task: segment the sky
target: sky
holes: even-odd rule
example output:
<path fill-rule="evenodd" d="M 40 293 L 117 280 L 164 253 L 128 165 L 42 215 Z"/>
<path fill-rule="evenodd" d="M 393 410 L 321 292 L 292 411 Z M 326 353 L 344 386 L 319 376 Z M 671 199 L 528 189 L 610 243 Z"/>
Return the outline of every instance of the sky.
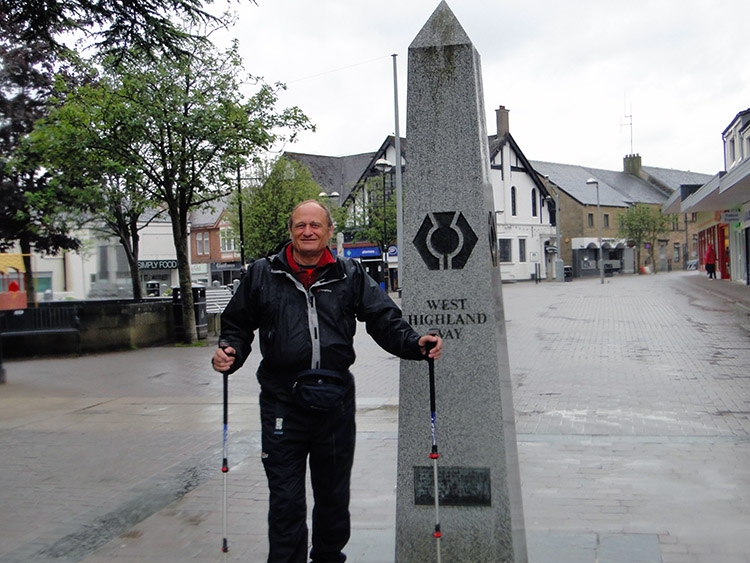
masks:
<path fill-rule="evenodd" d="M 481 57 L 488 134 L 495 134 L 495 109 L 502 105 L 510 110 L 510 132 L 528 159 L 621 171 L 625 154 L 640 153 L 643 165 L 713 174 L 724 169 L 722 132 L 739 112 L 750 108 L 750 42 L 747 35 L 750 7 L 748 0 L 612 0 L 528 0 L 521 2 L 474 0 L 452 0 L 447 2 Z M 436 0 L 257 0 L 257 4 L 245 0 L 229 4 L 238 13 L 237 25 L 213 39 L 220 45 L 237 38 L 247 72 L 288 86 L 279 96 L 279 108 L 298 106 L 318 128 L 316 132 L 303 132 L 295 143 L 282 147 L 288 151 L 335 156 L 374 152 L 395 129 L 393 54 L 396 54 L 400 134 L 407 138 L 406 109 L 408 47 L 440 2 Z M 227 6 L 219 0 L 213 10 Z"/>

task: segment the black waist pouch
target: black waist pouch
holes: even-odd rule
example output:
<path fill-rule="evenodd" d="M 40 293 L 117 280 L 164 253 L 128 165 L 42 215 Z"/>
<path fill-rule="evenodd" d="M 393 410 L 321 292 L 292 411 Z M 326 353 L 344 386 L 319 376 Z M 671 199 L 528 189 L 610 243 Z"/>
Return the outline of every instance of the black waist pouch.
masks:
<path fill-rule="evenodd" d="M 353 380 L 350 372 L 341 372 L 330 370 L 317 369 L 301 372 L 296 375 L 292 388 L 292 393 L 295 403 L 304 408 L 316 412 L 328 412 L 341 406 L 353 385 Z"/>

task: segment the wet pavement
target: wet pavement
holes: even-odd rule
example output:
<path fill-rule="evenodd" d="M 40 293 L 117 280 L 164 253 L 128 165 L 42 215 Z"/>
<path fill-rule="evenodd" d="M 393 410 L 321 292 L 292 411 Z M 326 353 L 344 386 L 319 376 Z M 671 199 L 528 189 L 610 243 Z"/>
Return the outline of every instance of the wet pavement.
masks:
<path fill-rule="evenodd" d="M 520 283 L 503 285 L 517 425 L 526 529 L 531 563 L 750 563 L 750 331 L 750 287 L 722 280 L 711 281 L 695 271 L 644 276 L 618 276 L 561 283 Z M 208 367 L 212 348 L 174 346 L 105 354 L 7 361 L 7 383 L 0 388 L 0 563 L 43 561 L 231 561 L 262 562 L 266 553 L 266 484 L 259 458 L 258 387 L 253 375 L 258 356 L 230 380 L 229 460 L 229 555 L 222 555 L 221 378 Z M 379 349 L 362 329 L 357 335 L 358 443 L 353 478 L 353 537 L 347 549 L 350 562 L 391 563 L 394 551 L 398 361 Z"/>

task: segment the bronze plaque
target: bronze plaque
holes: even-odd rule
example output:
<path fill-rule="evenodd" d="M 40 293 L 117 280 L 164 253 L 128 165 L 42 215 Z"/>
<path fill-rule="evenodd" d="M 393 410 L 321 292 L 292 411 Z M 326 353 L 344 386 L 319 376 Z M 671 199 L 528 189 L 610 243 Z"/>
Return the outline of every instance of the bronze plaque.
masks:
<path fill-rule="evenodd" d="M 439 504 L 443 506 L 491 506 L 491 473 L 489 468 L 453 467 L 438 466 L 438 478 Z M 414 466 L 414 499 L 415 505 L 434 505 L 434 479 L 432 466 Z"/>

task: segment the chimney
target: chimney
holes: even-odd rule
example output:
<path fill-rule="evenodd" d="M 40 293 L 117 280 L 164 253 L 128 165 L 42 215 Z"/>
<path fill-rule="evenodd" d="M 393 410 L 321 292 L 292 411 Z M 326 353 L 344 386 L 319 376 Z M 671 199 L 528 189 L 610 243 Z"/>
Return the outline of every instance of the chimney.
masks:
<path fill-rule="evenodd" d="M 501 105 L 496 111 L 497 136 L 501 137 L 509 133 L 509 110 Z"/>
<path fill-rule="evenodd" d="M 638 154 L 633 154 L 629 155 L 626 155 L 623 160 L 623 166 L 624 172 L 635 176 L 640 177 L 641 169 L 641 156 Z"/>

